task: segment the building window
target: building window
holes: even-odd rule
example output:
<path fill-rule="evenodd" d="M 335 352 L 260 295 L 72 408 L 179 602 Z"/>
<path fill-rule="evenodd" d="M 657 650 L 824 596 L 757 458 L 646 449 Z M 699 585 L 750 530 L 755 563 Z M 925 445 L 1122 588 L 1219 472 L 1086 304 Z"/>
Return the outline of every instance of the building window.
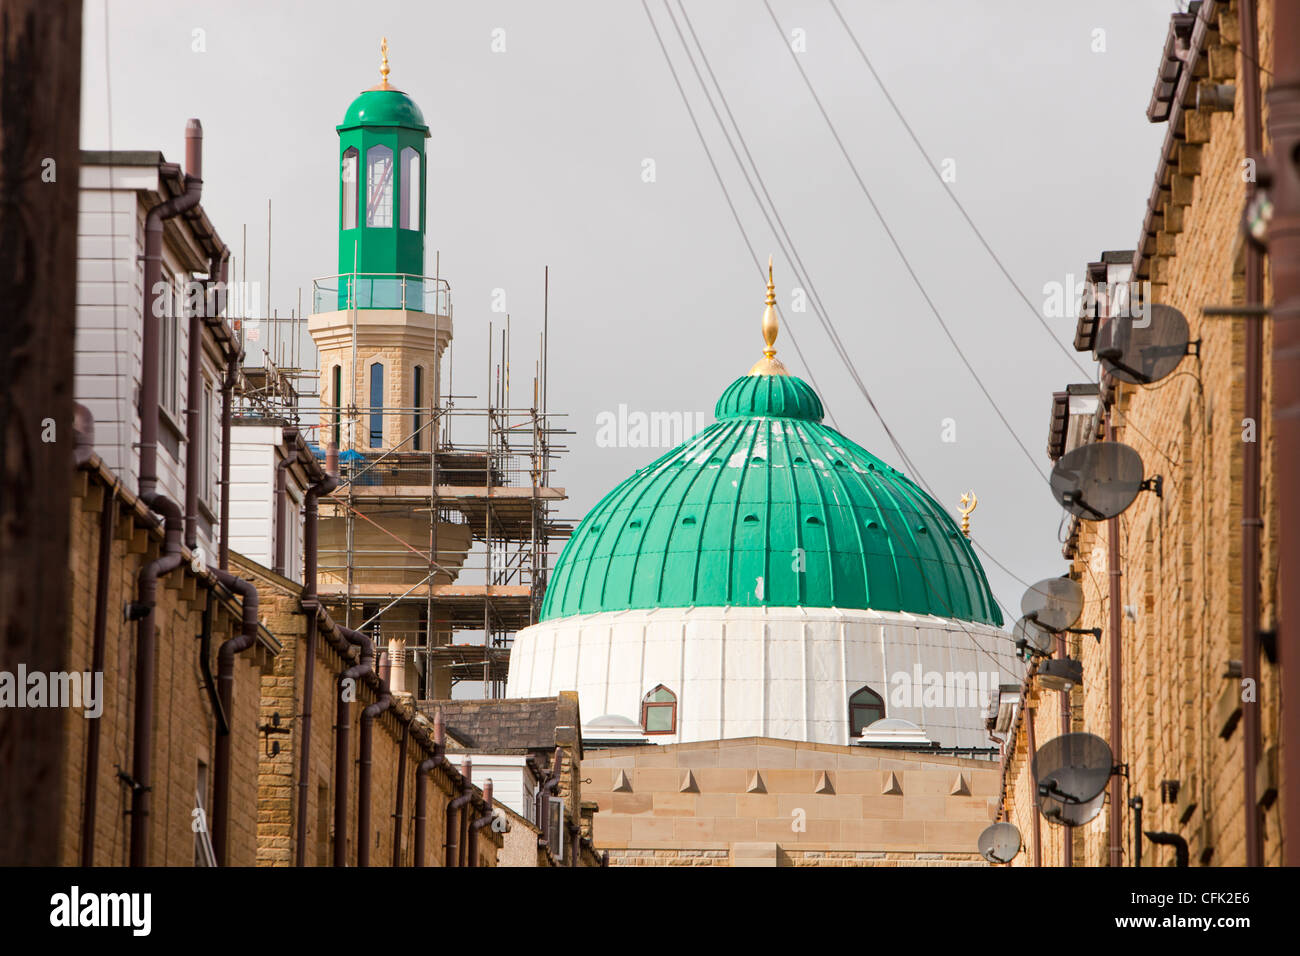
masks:
<path fill-rule="evenodd" d="M 332 438 L 336 447 L 341 446 L 341 366 L 336 364 L 333 368 L 332 379 L 333 423 Z"/>
<path fill-rule="evenodd" d="M 198 446 L 193 452 L 199 455 L 199 496 L 206 501 L 212 501 L 213 453 L 213 389 L 210 383 L 205 382 L 202 394 L 202 405 L 200 419 L 200 427 L 201 431 Z"/>
<path fill-rule="evenodd" d="M 885 717 L 885 709 L 883 699 L 868 687 L 863 687 L 852 695 L 849 700 L 850 737 L 860 737 L 864 729 L 873 723 Z"/>
<path fill-rule="evenodd" d="M 179 415 L 179 324 L 177 304 L 184 301 L 181 281 L 167 274 L 164 280 L 168 285 L 159 322 L 159 398 L 161 406 L 174 417 Z"/>
<path fill-rule="evenodd" d="M 380 228 L 391 227 L 393 223 L 393 157 L 392 150 L 386 146 L 376 145 L 367 150 L 367 181 L 366 226 Z"/>
<path fill-rule="evenodd" d="M 384 372 L 382 363 L 375 362 L 370 367 L 370 422 L 369 447 L 378 448 L 382 446 L 383 438 L 383 386 Z"/>
<path fill-rule="evenodd" d="M 421 410 L 424 403 L 424 367 L 418 365 L 413 368 L 413 403 L 416 410 L 413 417 L 413 450 L 422 450 L 422 436 L 421 432 L 422 422 Z"/>
<path fill-rule="evenodd" d="M 344 152 L 341 170 L 342 201 L 341 206 L 341 228 L 347 230 L 357 228 L 358 219 L 359 178 L 358 174 L 359 152 L 355 147 L 350 147 Z"/>
<path fill-rule="evenodd" d="M 420 158 L 417 149 L 406 147 L 401 152 L 401 175 L 400 198 L 401 205 L 399 221 L 400 229 L 420 230 Z"/>
<path fill-rule="evenodd" d="M 642 698 L 641 724 L 646 734 L 669 734 L 676 732 L 677 696 L 663 685 L 658 685 Z"/>

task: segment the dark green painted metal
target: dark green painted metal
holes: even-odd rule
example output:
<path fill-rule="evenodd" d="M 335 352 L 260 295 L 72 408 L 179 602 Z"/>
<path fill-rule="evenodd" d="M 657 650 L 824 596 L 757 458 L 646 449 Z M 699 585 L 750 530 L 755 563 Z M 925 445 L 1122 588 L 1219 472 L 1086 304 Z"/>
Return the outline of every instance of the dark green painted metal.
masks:
<path fill-rule="evenodd" d="M 830 607 L 900 611 L 999 625 L 1003 620 L 973 548 L 948 513 L 911 480 L 822 422 L 822 404 L 811 387 L 794 376 L 746 376 L 729 385 L 714 411 L 718 421 L 617 486 L 578 524 L 550 578 L 541 614 L 542 620 L 630 608 L 703 607 Z"/>
<path fill-rule="evenodd" d="M 426 225 L 427 169 L 424 140 L 430 135 L 420 108 L 403 92 L 391 90 L 366 90 L 353 101 L 337 130 L 339 134 L 339 244 L 338 273 L 349 278 L 339 281 L 338 308 L 349 308 L 349 288 L 358 308 L 396 309 L 405 307 L 417 312 L 423 310 L 424 238 Z M 384 145 L 393 152 L 393 213 L 391 226 L 373 227 L 365 225 L 367 219 L 366 158 L 371 146 Z M 420 220 L 418 229 L 402 229 L 399 225 L 403 197 L 400 171 L 401 153 L 404 148 L 416 149 L 420 163 Z M 358 227 L 343 230 L 344 189 L 350 187 L 342 178 L 344 156 L 350 147 L 358 150 Z M 355 285 L 348 273 L 358 273 Z"/>

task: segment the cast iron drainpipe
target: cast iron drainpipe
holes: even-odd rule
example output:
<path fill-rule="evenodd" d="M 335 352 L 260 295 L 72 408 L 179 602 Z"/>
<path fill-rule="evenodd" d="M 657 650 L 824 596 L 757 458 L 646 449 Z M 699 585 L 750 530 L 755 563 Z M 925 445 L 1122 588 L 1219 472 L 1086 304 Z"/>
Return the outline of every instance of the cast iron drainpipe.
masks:
<path fill-rule="evenodd" d="M 371 773 L 373 738 L 373 725 L 375 718 L 390 708 L 392 701 L 387 675 L 389 670 L 386 653 L 380 652 L 380 676 L 377 700 L 362 711 L 359 732 L 359 763 L 357 841 L 357 867 L 366 867 L 370 866 Z"/>
<path fill-rule="evenodd" d="M 350 697 L 355 698 L 356 688 L 364 676 L 371 672 L 374 659 L 374 645 L 370 638 L 362 632 L 334 623 L 335 631 L 350 643 L 361 648 L 359 662 L 341 673 L 338 686 L 335 760 L 334 867 L 345 867 L 347 856 L 347 816 L 349 772 Z M 352 682 L 349 694 L 345 697 L 345 683 Z"/>
<path fill-rule="evenodd" d="M 395 869 L 401 865 L 402 814 L 405 795 L 406 765 L 410 737 L 412 732 L 412 720 L 402 720 L 403 728 L 399 748 L 398 771 L 393 819 L 393 836 L 392 865 Z"/>
<path fill-rule="evenodd" d="M 1246 866 L 1260 866 L 1262 855 L 1261 826 L 1256 777 L 1261 741 L 1260 660 L 1260 568 L 1262 435 L 1257 434 L 1262 424 L 1263 398 L 1263 317 L 1249 317 L 1245 320 L 1244 416 L 1257 424 L 1256 441 L 1243 443 L 1242 488 L 1242 618 L 1241 651 L 1243 680 L 1251 680 L 1256 688 L 1255 701 L 1243 705 L 1243 782 Z M 1242 0 L 1239 6 L 1243 83 L 1244 155 L 1258 163 L 1263 160 L 1258 49 L 1258 26 L 1255 0 Z M 1245 249 L 1245 305 L 1261 306 L 1264 299 L 1264 252 L 1256 243 L 1247 241 Z M 1248 203 L 1253 200 L 1257 184 L 1254 180 L 1246 185 Z"/>
<path fill-rule="evenodd" d="M 233 718 L 234 667 L 236 655 L 251 647 L 256 639 L 258 625 L 259 597 L 256 587 L 250 582 L 217 568 L 213 575 L 225 586 L 242 597 L 242 618 L 240 634 L 221 643 L 218 653 L 218 684 L 222 708 L 226 716 L 225 732 L 218 731 L 214 771 L 214 785 L 211 832 L 218 865 L 229 866 L 229 836 L 228 829 L 231 776 L 231 722 Z"/>
<path fill-rule="evenodd" d="M 163 222 L 197 205 L 202 195 L 202 127 L 197 119 L 189 119 L 186 131 L 186 192 L 152 207 L 146 218 L 142 315 L 141 429 L 139 481 L 139 499 L 165 520 L 164 546 L 159 558 L 143 566 L 138 576 L 138 600 L 129 608 L 128 619 L 138 621 L 134 724 L 132 734 L 131 823 L 129 865 L 143 866 L 149 863 L 149 816 L 151 811 L 152 739 L 157 646 L 156 617 L 157 579 L 182 566 L 182 515 L 179 505 L 157 492 L 157 449 L 159 418 L 159 317 L 154 310 L 154 289 L 161 281 Z"/>
<path fill-rule="evenodd" d="M 461 794 L 449 802 L 446 814 L 446 835 L 445 866 L 450 867 L 459 866 L 460 851 L 461 809 L 473 800 L 472 773 L 472 760 L 467 756 L 461 763 L 462 790 Z"/>
<path fill-rule="evenodd" d="M 318 616 L 319 604 L 317 592 L 318 544 L 318 498 L 330 494 L 337 486 L 337 446 L 331 443 L 327 448 L 326 477 L 307 488 L 304 504 L 304 588 L 301 603 L 306 616 L 302 713 L 300 717 L 300 743 L 297 812 L 297 839 L 295 849 L 295 864 L 300 867 L 306 864 L 308 802 L 308 782 L 311 764 L 310 757 L 314 695 L 315 662 L 319 623 Z"/>
<path fill-rule="evenodd" d="M 286 425 L 282 430 L 282 448 L 284 456 L 276 467 L 275 485 L 274 548 L 273 572 L 283 576 L 285 572 L 285 558 L 288 524 L 286 520 L 287 472 L 297 461 L 297 446 L 298 428 Z"/>
<path fill-rule="evenodd" d="M 1119 517 L 1113 517 L 1107 520 L 1109 645 L 1109 700 L 1110 744 L 1115 765 L 1120 766 L 1123 760 L 1122 751 L 1122 601 L 1121 588 L 1122 566 Z M 1122 851 L 1123 835 L 1122 822 L 1123 804 L 1120 774 L 1112 774 L 1109 784 L 1110 813 L 1112 818 L 1109 822 L 1109 866 L 1122 867 Z M 1117 441 L 1112 411 L 1107 416 L 1107 439 Z"/>
<path fill-rule="evenodd" d="M 199 425 L 202 376 L 201 367 L 202 349 L 193 347 L 195 343 L 201 344 L 201 327 L 210 327 L 222 322 L 220 316 L 224 306 L 224 272 L 228 267 L 228 247 L 223 245 L 220 252 L 209 259 L 208 271 L 209 281 L 219 283 L 212 299 L 205 293 L 203 310 L 193 310 L 189 323 L 188 390 L 186 417 L 186 469 L 185 536 L 186 546 L 193 552 L 197 546 L 199 475 L 200 456 L 203 452 L 199 440 Z M 222 444 L 222 462 L 226 459 L 229 450 Z M 213 309 L 207 308 L 210 301 Z"/>
<path fill-rule="evenodd" d="M 414 867 L 424 867 L 426 858 L 427 782 L 426 775 L 445 760 L 445 724 L 441 708 L 437 708 L 434 717 L 434 745 L 430 756 L 421 762 L 417 769 L 415 789 Z"/>
<path fill-rule="evenodd" d="M 549 849 L 552 845 L 553 837 L 549 830 L 550 815 L 547 795 L 557 790 L 561 775 L 562 761 L 562 749 L 557 746 L 550 773 L 537 792 L 537 808 L 538 824 L 541 831 L 541 842 Z"/>
<path fill-rule="evenodd" d="M 1189 853 L 1187 841 L 1180 835 L 1166 832 L 1146 831 L 1146 837 L 1155 844 L 1173 846 L 1175 850 L 1175 867 L 1186 868 L 1189 864 Z"/>
<path fill-rule="evenodd" d="M 92 674 L 103 673 L 105 655 L 108 599 L 111 565 L 113 526 L 116 515 L 116 487 L 105 486 L 100 516 L 96 577 L 96 594 L 93 623 Z M 93 865 L 101 720 L 92 720 L 88 732 L 82 819 L 81 866 L 86 867 Z M 75 461 L 78 468 L 86 467 L 94 451 L 94 419 L 88 408 L 77 403 L 74 429 L 76 438 Z"/>
<path fill-rule="evenodd" d="M 468 845 L 468 866 L 473 867 L 478 866 L 478 831 L 492 824 L 494 820 L 493 805 L 493 783 L 490 778 L 485 781 L 483 789 L 484 815 L 472 821 L 469 826 Z"/>

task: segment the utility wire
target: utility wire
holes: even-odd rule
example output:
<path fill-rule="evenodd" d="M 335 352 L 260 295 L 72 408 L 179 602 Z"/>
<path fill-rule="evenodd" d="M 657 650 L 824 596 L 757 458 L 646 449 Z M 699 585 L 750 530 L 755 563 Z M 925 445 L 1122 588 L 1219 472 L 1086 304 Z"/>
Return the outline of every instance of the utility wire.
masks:
<path fill-rule="evenodd" d="M 862 177 L 793 49 L 784 42 L 784 32 L 768 0 L 762 0 L 795 65 L 852 172 L 855 179 L 912 280 L 946 336 L 999 419 L 1034 469 L 1045 482 L 1049 478 L 1021 440 L 963 351 L 906 255 Z"/>
<path fill-rule="evenodd" d="M 646 1 L 641 0 L 641 4 L 650 24 L 655 37 L 707 159 L 744 243 L 759 273 L 765 278 L 766 274 L 761 260 L 749 239 L 748 234 L 739 215 L 699 124 L 689 100 Z M 790 323 L 786 323 L 791 344 L 808 374 L 813 387 L 821 392 L 810 365 L 805 358 L 794 335 Z M 828 415 L 834 424 L 835 420 L 828 408 Z"/>
<path fill-rule="evenodd" d="M 939 185 L 944 187 L 944 193 L 948 194 L 948 198 L 953 200 L 953 205 L 966 221 L 966 225 L 970 226 L 972 232 L 992 260 L 1013 290 L 1034 315 L 1035 319 L 1041 325 L 1048 336 L 1079 371 L 1082 375 L 1087 377 L 1089 381 L 1093 381 L 1097 376 L 1096 371 L 1090 372 L 1080 364 L 1074 353 L 1064 345 L 1060 341 L 1052 331 L 1052 327 L 1047 322 L 1017 283 L 1002 261 L 984 236 L 984 234 L 971 218 L 970 214 L 962 204 L 939 168 L 926 150 L 915 131 L 893 97 L 868 56 L 866 51 L 858 41 L 858 35 L 853 33 L 853 27 L 849 27 L 849 21 L 845 20 L 844 13 L 841 13 L 834 0 L 828 0 L 832 10 L 835 10 L 835 16 L 839 18 L 840 22 L 853 45 L 866 68 L 871 74 L 884 97 L 888 102 L 898 120 L 907 132 L 913 143 L 931 171 L 939 181 Z M 1133 429 L 1139 437 L 1148 442 L 1157 452 L 1173 463 L 1173 459 L 1169 458 L 1154 441 L 1134 425 Z"/>

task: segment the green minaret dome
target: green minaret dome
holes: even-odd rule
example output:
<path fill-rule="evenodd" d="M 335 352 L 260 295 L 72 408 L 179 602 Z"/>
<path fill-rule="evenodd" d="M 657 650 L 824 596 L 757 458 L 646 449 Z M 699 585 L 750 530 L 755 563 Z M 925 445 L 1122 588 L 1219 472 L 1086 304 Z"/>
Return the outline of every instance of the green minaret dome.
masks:
<path fill-rule="evenodd" d="M 391 89 L 365 90 L 350 104 L 342 123 L 335 128 L 340 132 L 363 126 L 378 127 L 399 127 L 424 132 L 428 137 L 428 127 L 419 106 L 402 91 Z"/>
<path fill-rule="evenodd" d="M 775 315 L 769 294 L 771 325 L 767 352 L 752 372 L 729 385 L 715 407 L 717 422 L 619 484 L 579 523 L 551 575 L 541 613 L 542 620 L 628 609 L 742 606 L 840 608 L 914 613 L 1001 626 L 1002 617 L 971 543 L 947 512 L 912 480 L 822 422 L 823 405 L 810 384 L 788 374 L 774 357 Z"/>
<path fill-rule="evenodd" d="M 425 311 L 424 259 L 427 180 L 425 147 L 429 132 L 420 108 L 407 94 L 390 86 L 386 37 L 381 47 L 380 83 L 359 94 L 348 107 L 343 122 L 336 127 L 339 137 L 338 308 Z"/>

